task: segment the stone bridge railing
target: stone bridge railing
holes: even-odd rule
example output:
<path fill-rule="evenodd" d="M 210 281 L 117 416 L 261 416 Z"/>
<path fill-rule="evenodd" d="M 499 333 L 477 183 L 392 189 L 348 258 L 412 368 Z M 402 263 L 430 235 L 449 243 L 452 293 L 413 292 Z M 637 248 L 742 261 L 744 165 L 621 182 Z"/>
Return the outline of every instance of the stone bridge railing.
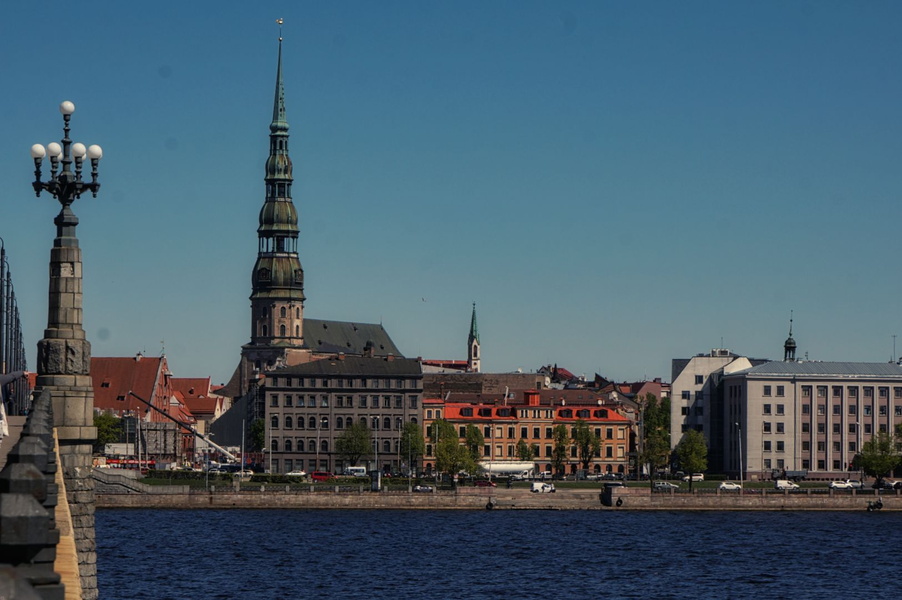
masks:
<path fill-rule="evenodd" d="M 0 598 L 27 600 L 63 600 L 65 591 L 61 576 L 55 569 L 60 533 L 56 520 L 57 505 L 61 497 L 56 478 L 58 468 L 50 394 L 46 391 L 35 400 L 19 440 L 9 452 L 6 465 L 0 472 Z"/>

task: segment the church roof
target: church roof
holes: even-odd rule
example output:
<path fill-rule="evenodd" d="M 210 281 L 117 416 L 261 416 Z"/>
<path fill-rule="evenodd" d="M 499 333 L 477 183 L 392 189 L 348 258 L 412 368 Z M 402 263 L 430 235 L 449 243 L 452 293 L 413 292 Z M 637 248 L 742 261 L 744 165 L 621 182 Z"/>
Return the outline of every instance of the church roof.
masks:
<path fill-rule="evenodd" d="M 304 318 L 303 325 L 303 336 L 306 347 L 316 353 L 342 353 L 362 356 L 368 343 L 372 343 L 374 356 L 386 356 L 391 354 L 397 357 L 402 357 L 401 353 L 381 324 L 358 323 L 315 319 Z"/>

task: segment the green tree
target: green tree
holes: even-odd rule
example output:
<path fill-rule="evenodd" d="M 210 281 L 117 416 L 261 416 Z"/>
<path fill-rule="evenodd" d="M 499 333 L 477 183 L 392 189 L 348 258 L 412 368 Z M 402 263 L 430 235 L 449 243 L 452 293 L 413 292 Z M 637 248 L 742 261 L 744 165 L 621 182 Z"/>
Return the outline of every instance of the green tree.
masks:
<path fill-rule="evenodd" d="M 109 413 L 102 412 L 94 414 L 94 425 L 97 429 L 97 438 L 94 443 L 94 453 L 104 454 L 106 444 L 116 443 L 121 439 L 122 427 L 121 419 L 118 418 Z"/>
<path fill-rule="evenodd" d="M 552 465 L 556 474 L 560 476 L 564 474 L 566 459 L 567 461 L 568 447 L 570 438 L 566 425 L 560 424 L 554 427 L 552 434 L 553 445 L 552 454 Z"/>
<path fill-rule="evenodd" d="M 463 471 L 471 473 L 475 472 L 476 464 L 466 446 L 460 443 L 460 437 L 454 425 L 443 419 L 438 419 L 431 425 L 431 439 L 434 445 L 434 453 L 436 460 L 436 470 L 453 475 Z"/>
<path fill-rule="evenodd" d="M 526 462 L 533 461 L 535 458 L 535 450 L 534 446 L 529 445 L 525 440 L 521 438 L 516 445 L 516 454 L 519 460 Z"/>
<path fill-rule="evenodd" d="M 875 434 L 873 438 L 864 443 L 858 456 L 858 466 L 867 474 L 874 477 L 879 481 L 889 474 L 902 463 L 902 454 L 900 454 L 898 441 L 895 436 L 885 432 Z"/>
<path fill-rule="evenodd" d="M 400 451 L 402 458 L 410 462 L 409 468 L 411 473 L 416 473 L 415 465 L 424 454 L 425 450 L 425 442 L 422 429 L 420 425 L 412 422 L 408 422 L 403 426 L 400 443 Z"/>
<path fill-rule="evenodd" d="M 469 452 L 474 464 L 478 464 L 483 455 L 483 448 L 485 443 L 484 436 L 478 427 L 474 425 L 467 425 L 465 432 L 465 443 L 466 447 Z"/>
<path fill-rule="evenodd" d="M 352 422 L 335 441 L 335 445 L 336 451 L 340 457 L 348 462 L 351 466 L 355 466 L 362 456 L 368 455 L 372 453 L 372 440 L 370 431 L 366 424 L 361 422 Z"/>
<path fill-rule="evenodd" d="M 265 423 L 263 418 L 258 418 L 251 423 L 249 435 L 251 450 L 257 452 L 266 450 L 266 440 Z"/>
<path fill-rule="evenodd" d="M 654 395 L 648 392 L 643 399 L 643 436 L 641 441 L 640 462 L 647 466 L 652 481 L 656 472 L 669 464 L 670 456 L 670 398 L 659 399 Z"/>
<path fill-rule="evenodd" d="M 692 479 L 691 475 L 694 473 L 704 472 L 707 468 L 707 445 L 704 437 L 702 433 L 694 429 L 690 429 L 685 433 L 676 450 L 682 469 L 689 474 L 690 490 L 692 489 Z"/>
<path fill-rule="evenodd" d="M 572 436 L 577 448 L 579 460 L 583 469 L 588 470 L 591 460 L 600 450 L 601 442 L 599 438 L 584 420 L 578 419 L 573 427 Z"/>

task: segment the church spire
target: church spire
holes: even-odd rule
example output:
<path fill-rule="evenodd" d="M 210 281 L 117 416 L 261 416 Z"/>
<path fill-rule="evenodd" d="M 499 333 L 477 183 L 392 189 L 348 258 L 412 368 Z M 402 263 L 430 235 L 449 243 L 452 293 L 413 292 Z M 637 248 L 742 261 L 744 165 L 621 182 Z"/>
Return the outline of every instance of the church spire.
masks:
<path fill-rule="evenodd" d="M 275 90 L 272 121 L 270 125 L 270 146 L 265 168 L 265 199 L 259 214 L 258 239 L 258 254 L 252 275 L 251 312 L 252 327 L 250 344 L 244 346 L 243 359 L 247 376 L 254 370 L 263 371 L 285 363 L 287 351 L 303 348 L 303 323 L 304 283 L 303 272 L 297 250 L 299 232 L 297 211 L 292 201 L 291 190 L 293 181 L 292 164 L 289 154 L 289 127 L 286 115 L 282 62 L 281 18 L 279 20 L 280 32 Z"/>
<path fill-rule="evenodd" d="M 790 323 L 789 332 L 789 336 L 786 340 L 784 344 L 784 361 L 788 362 L 795 361 L 796 343 L 792 336 L 793 312 L 791 311 Z"/>
<path fill-rule="evenodd" d="M 471 319 L 470 330 L 468 338 L 468 371 L 475 372 L 480 372 L 480 344 L 475 307 L 477 303 L 473 302 L 473 306 Z"/>

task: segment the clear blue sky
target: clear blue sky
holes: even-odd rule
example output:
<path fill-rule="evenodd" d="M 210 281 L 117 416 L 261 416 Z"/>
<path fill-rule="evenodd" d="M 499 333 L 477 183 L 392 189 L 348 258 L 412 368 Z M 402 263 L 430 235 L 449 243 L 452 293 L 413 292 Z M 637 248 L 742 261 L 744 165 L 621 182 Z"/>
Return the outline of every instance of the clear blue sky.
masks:
<path fill-rule="evenodd" d="M 99 198 L 83 198 L 74 205 L 85 263 L 85 327 L 96 357 L 165 352 L 176 375 L 228 379 L 250 334 L 249 300 L 274 85 L 279 17 L 284 17 L 284 69 L 308 317 L 383 323 L 406 356 L 464 359 L 471 304 L 476 300 L 486 371 L 533 370 L 551 362 L 590 376 L 594 371 L 619 380 L 670 376 L 670 360 L 722 346 L 757 357 L 780 358 L 792 308 L 800 356 L 823 360 L 887 361 L 893 353 L 893 334 L 902 334 L 899 269 L 902 180 L 902 4 L 895 2 L 273 2 L 100 2 L 64 4 L 13 0 L 0 6 L 0 199 L 4 237 L 24 323 L 30 368 L 46 322 L 47 266 L 58 205 L 51 197 L 34 198 L 29 146 L 61 138 L 60 100 L 74 101 L 73 138 L 104 146 Z"/>

